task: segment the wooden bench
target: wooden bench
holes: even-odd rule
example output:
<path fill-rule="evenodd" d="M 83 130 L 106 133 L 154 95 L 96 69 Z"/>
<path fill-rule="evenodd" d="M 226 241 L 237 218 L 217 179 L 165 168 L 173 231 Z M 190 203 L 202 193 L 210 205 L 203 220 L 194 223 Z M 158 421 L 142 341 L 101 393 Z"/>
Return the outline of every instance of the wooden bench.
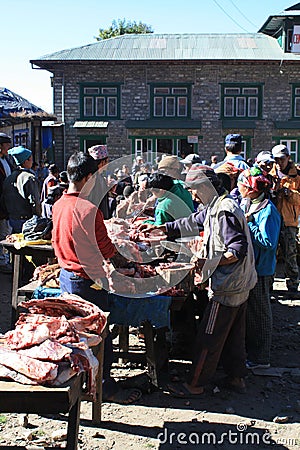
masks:
<path fill-rule="evenodd" d="M 53 387 L 49 388 L 42 386 L 30 386 L 8 381 L 0 381 L 0 409 L 1 413 L 18 413 L 47 414 L 68 413 L 67 441 L 65 449 L 70 450 L 76 450 L 78 442 L 78 433 L 80 418 L 80 403 L 82 394 L 83 374 L 73 377 L 64 387 Z M 19 448 L 15 446 L 1 447 L 2 448 Z"/>

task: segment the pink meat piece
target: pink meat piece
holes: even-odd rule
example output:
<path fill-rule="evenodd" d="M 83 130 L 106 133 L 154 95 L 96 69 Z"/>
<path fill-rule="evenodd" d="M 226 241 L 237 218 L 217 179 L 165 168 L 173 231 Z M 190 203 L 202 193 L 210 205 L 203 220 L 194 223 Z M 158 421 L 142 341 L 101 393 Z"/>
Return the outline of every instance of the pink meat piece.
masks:
<path fill-rule="evenodd" d="M 14 330 L 10 331 L 5 335 L 6 339 L 6 345 L 13 349 L 19 349 L 26 348 L 37 345 L 50 338 L 59 340 L 62 339 L 67 342 L 77 342 L 79 338 L 74 327 L 64 316 L 58 317 L 50 317 L 39 314 L 26 314 L 21 314 Z"/>
<path fill-rule="evenodd" d="M 96 379 L 99 367 L 99 363 L 97 359 L 86 344 L 85 348 L 80 348 L 77 346 L 72 347 L 73 351 L 71 355 L 71 366 L 75 371 L 79 372 L 79 373 L 83 371 L 87 372 L 88 377 L 87 382 L 87 393 L 91 395 L 95 401 L 96 399 Z"/>
<path fill-rule="evenodd" d="M 25 323 L 20 326 L 16 326 L 15 330 L 9 331 L 5 334 L 6 344 L 8 346 L 12 349 L 19 349 L 28 347 L 39 344 L 43 342 L 50 337 L 50 332 L 46 324 L 41 324 L 40 326 L 30 323 Z"/>
<path fill-rule="evenodd" d="M 23 355 L 19 354 L 18 352 L 5 349 L 1 348 L 0 351 L 0 356 L 1 364 L 22 374 L 29 378 L 34 380 L 38 382 L 38 383 L 42 383 L 48 380 L 52 380 L 56 378 L 58 370 L 57 364 L 42 361 Z"/>
<path fill-rule="evenodd" d="M 9 379 L 22 384 L 29 385 L 37 385 L 38 383 L 34 380 L 31 379 L 12 369 L 6 367 L 1 364 L 0 365 L 0 378 Z"/>
<path fill-rule="evenodd" d="M 20 304 L 24 308 L 28 309 L 31 314 L 42 314 L 49 316 L 58 317 L 64 315 L 71 325 L 72 324 L 77 331 L 94 331 L 98 334 L 101 334 L 106 324 L 107 320 L 106 315 L 94 304 L 83 299 L 78 296 L 68 294 L 67 296 L 63 296 L 51 298 L 29 300 Z"/>
<path fill-rule="evenodd" d="M 64 345 L 63 345 L 56 341 L 52 341 L 48 339 L 39 345 L 36 345 L 32 347 L 27 349 L 19 350 L 18 353 L 24 355 L 40 360 L 47 361 L 58 362 L 68 358 L 72 352 L 72 350 Z"/>
<path fill-rule="evenodd" d="M 47 385 L 56 387 L 61 385 L 69 381 L 72 377 L 78 373 L 74 368 L 72 368 L 69 362 L 59 362 L 58 365 L 58 373 L 57 377 L 53 380 L 47 382 Z"/>

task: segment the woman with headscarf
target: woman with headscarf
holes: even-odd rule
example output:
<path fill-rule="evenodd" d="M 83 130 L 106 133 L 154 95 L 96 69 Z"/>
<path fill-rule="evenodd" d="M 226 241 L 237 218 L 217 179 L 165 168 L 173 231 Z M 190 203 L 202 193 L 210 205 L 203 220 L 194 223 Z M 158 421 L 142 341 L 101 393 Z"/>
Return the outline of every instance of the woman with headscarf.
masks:
<path fill-rule="evenodd" d="M 255 260 L 255 266 L 258 277 L 257 285 L 250 291 L 248 301 L 246 323 L 246 345 L 248 357 L 247 368 L 266 368 L 270 367 L 270 355 L 272 332 L 272 312 L 270 302 L 270 288 L 275 271 L 276 265 L 276 253 L 280 231 L 281 221 L 280 215 L 274 205 L 268 198 L 268 192 L 271 184 L 259 167 L 253 167 L 244 171 L 239 175 L 238 182 L 238 187 L 242 198 L 241 207 L 244 211 L 248 225 L 254 250 Z"/>

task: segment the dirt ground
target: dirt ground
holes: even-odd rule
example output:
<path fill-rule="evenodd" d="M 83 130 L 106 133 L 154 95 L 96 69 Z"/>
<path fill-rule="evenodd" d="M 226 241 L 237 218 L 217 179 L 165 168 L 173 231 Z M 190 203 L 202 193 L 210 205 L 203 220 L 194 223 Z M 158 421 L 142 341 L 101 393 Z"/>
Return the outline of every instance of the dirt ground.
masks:
<path fill-rule="evenodd" d="M 254 448 L 261 449 L 273 447 L 277 449 L 300 449 L 300 363 L 299 348 L 300 296 L 288 299 L 284 292 L 284 283 L 279 271 L 275 281 L 274 302 L 272 306 L 274 318 L 274 332 L 272 352 L 272 369 L 264 371 L 259 376 L 249 371 L 247 379 L 247 394 L 232 393 L 222 389 L 215 389 L 217 381 L 207 388 L 205 394 L 198 399 L 184 400 L 170 397 L 161 389 L 145 395 L 133 406 L 123 406 L 115 404 L 104 403 L 102 407 L 103 422 L 99 428 L 91 425 L 91 403 L 82 402 L 78 449 L 92 450 L 157 449 L 193 449 L 197 448 L 230 449 L 235 447 L 239 449 Z M 28 424 L 22 415 L 0 413 L 0 448 L 10 445 L 29 446 L 26 448 L 37 448 L 53 445 L 65 447 L 64 439 L 67 424 L 65 415 L 42 417 L 30 414 Z M 5 332 L 10 328 L 11 276 L 0 274 L 1 291 L 0 296 L 1 307 L 0 322 L 0 331 Z M 140 365 L 127 363 L 123 365 L 115 363 L 114 368 L 114 375 L 119 378 L 135 375 L 146 370 Z M 179 374 L 184 374 L 190 363 L 182 361 L 174 361 L 169 364 L 171 369 L 176 368 Z M 223 375 L 221 369 L 216 376 L 216 380 Z"/>

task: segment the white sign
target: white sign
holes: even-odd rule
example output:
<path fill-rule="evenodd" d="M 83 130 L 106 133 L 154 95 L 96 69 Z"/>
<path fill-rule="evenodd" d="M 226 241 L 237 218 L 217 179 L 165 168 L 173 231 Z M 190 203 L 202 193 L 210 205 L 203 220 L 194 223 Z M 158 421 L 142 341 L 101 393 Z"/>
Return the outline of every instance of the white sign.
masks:
<path fill-rule="evenodd" d="M 187 136 L 187 142 L 190 144 L 197 144 L 198 142 L 198 136 Z"/>
<path fill-rule="evenodd" d="M 300 53 L 300 26 L 298 25 L 294 25 L 292 40 L 291 52 L 296 53 Z"/>

